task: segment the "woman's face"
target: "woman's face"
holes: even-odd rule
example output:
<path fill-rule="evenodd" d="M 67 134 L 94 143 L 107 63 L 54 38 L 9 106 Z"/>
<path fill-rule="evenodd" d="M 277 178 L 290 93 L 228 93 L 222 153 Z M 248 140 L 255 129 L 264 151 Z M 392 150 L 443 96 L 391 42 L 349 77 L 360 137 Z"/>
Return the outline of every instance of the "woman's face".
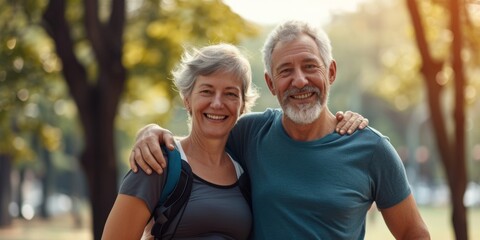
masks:
<path fill-rule="evenodd" d="M 185 99 L 186 108 L 190 111 L 192 120 L 192 133 L 198 134 L 203 137 L 212 138 L 226 138 L 243 111 L 244 105 L 244 101 L 242 91 L 242 81 L 231 73 L 219 71 L 207 76 L 198 76 L 194 85 L 191 95 Z"/>

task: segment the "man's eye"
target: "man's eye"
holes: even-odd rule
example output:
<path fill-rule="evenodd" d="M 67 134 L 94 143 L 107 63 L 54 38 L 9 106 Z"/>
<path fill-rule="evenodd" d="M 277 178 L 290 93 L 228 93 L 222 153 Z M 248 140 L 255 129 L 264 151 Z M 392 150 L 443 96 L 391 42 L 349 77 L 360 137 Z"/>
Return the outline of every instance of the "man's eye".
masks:
<path fill-rule="evenodd" d="M 291 69 L 281 69 L 279 72 L 280 75 L 284 76 L 288 75 L 291 71 Z"/>
<path fill-rule="evenodd" d="M 304 66 L 304 70 L 307 72 L 314 72 L 318 71 L 319 67 L 318 65 L 314 64 L 308 64 Z"/>

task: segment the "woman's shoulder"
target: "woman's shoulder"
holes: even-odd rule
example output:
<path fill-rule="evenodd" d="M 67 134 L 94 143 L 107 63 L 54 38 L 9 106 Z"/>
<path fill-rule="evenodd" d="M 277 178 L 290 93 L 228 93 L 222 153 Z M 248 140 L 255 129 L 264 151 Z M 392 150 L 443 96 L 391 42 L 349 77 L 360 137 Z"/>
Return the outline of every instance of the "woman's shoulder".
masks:
<path fill-rule="evenodd" d="M 119 193 L 137 197 L 145 201 L 145 202 L 151 211 L 154 207 L 159 198 L 165 182 L 166 180 L 166 174 L 158 174 L 154 173 L 149 175 L 142 170 L 140 170 L 136 173 L 130 170 L 125 176 L 119 189 Z"/>

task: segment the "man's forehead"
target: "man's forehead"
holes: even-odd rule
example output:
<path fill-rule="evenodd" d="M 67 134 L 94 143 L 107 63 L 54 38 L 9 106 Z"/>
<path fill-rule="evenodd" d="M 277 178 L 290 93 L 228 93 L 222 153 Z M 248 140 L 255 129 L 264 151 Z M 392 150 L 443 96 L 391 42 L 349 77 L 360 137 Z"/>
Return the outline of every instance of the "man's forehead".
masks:
<path fill-rule="evenodd" d="M 276 68 L 286 65 L 300 64 L 307 63 L 320 63 L 321 61 L 320 57 L 318 55 L 315 51 L 308 49 L 301 49 L 299 48 L 295 50 L 291 49 L 287 51 L 279 51 L 279 54 L 275 55 L 272 55 L 272 65 Z"/>
<path fill-rule="evenodd" d="M 272 58 L 279 57 L 287 57 L 291 55 L 295 55 L 305 53 L 313 54 L 318 56 L 319 54 L 318 48 L 315 42 L 310 36 L 303 35 L 293 40 L 287 41 L 282 41 L 277 43 L 272 52 Z"/>

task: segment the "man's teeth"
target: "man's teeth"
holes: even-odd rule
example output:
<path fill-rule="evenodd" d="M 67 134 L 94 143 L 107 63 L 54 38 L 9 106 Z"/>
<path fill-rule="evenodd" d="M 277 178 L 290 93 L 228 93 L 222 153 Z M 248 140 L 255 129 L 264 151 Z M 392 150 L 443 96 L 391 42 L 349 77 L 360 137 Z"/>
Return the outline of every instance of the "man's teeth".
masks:
<path fill-rule="evenodd" d="M 224 115 L 218 115 L 206 114 L 207 117 L 211 119 L 218 120 L 222 120 L 226 118 L 226 116 Z"/>
<path fill-rule="evenodd" d="M 304 99 L 309 97 L 313 94 L 311 93 L 304 93 L 306 94 L 294 95 L 292 96 L 293 98 L 298 99 Z"/>

